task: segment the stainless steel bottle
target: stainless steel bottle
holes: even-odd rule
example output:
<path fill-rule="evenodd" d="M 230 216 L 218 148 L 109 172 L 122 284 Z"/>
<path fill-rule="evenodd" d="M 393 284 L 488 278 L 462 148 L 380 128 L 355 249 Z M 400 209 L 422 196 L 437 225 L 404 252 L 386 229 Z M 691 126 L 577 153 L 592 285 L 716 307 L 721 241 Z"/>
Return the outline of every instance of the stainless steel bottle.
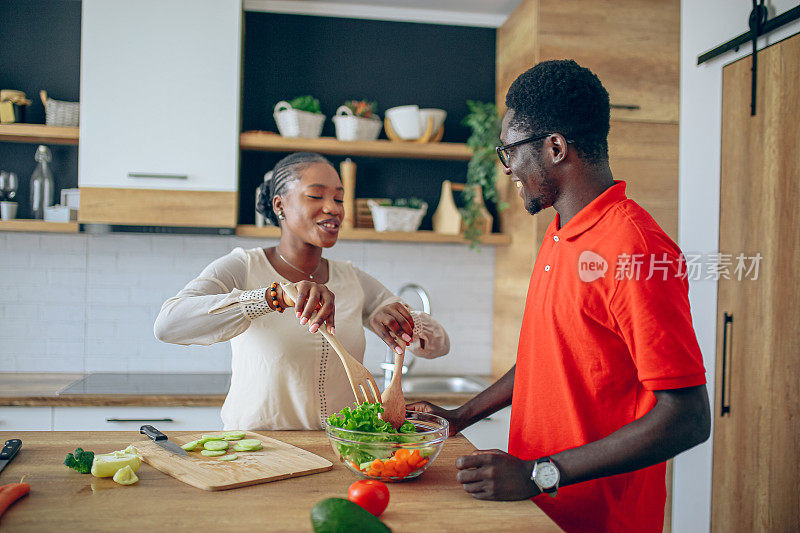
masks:
<path fill-rule="evenodd" d="M 52 156 L 48 146 L 40 145 L 37 149 L 35 156 L 37 165 L 31 177 L 30 188 L 31 212 L 34 219 L 44 219 L 44 208 L 54 205 L 54 182 L 50 164 Z"/>

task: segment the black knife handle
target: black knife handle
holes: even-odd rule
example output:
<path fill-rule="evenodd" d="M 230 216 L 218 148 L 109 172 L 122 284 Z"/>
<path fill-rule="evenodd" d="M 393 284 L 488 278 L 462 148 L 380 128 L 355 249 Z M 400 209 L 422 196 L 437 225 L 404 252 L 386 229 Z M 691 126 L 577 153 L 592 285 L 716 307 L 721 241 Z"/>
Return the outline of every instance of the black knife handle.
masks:
<path fill-rule="evenodd" d="M 19 439 L 11 439 L 7 441 L 0 452 L 0 460 L 9 460 L 13 458 L 18 452 L 22 445 L 22 441 Z"/>
<path fill-rule="evenodd" d="M 164 434 L 151 425 L 144 425 L 140 427 L 140 432 L 148 437 L 154 441 L 168 440 L 168 437 Z"/>

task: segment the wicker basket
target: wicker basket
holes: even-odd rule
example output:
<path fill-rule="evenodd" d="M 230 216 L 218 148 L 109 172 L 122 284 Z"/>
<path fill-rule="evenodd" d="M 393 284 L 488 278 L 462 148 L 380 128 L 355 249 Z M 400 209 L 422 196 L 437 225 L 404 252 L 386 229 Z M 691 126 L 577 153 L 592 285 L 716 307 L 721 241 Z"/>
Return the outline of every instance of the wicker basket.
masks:
<path fill-rule="evenodd" d="M 337 139 L 341 141 L 370 140 L 376 140 L 381 132 L 382 124 L 380 118 L 376 115 L 372 118 L 366 118 L 355 116 L 349 108 L 343 105 L 338 108 L 336 114 L 332 119 L 335 125 Z"/>
<path fill-rule="evenodd" d="M 427 211 L 428 204 L 423 201 L 421 209 L 415 209 L 402 207 L 382 206 L 370 199 L 367 203 L 371 211 L 375 230 L 380 231 L 414 232 L 418 229 L 424 216 Z"/>
<path fill-rule="evenodd" d="M 50 126 L 73 127 L 78 127 L 79 123 L 80 107 L 78 102 L 73 102 L 59 101 L 48 97 L 46 91 L 42 90 L 40 96 L 45 109 L 45 114 L 46 125 Z"/>
<path fill-rule="evenodd" d="M 280 101 L 275 105 L 274 112 L 274 117 L 279 131 L 282 136 L 287 137 L 317 138 L 320 137 L 326 116 L 318 113 L 313 113 L 294 109 L 287 101 Z"/>

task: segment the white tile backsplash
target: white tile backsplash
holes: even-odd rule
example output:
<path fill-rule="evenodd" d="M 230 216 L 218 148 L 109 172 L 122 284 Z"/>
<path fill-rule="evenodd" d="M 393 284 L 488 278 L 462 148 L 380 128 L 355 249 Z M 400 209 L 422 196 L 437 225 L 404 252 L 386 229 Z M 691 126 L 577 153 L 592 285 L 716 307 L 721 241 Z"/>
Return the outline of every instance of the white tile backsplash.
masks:
<path fill-rule="evenodd" d="M 161 343 L 154 338 L 151 328 L 163 301 L 175 294 L 210 262 L 238 246 L 246 248 L 273 246 L 278 240 L 215 236 L 112 234 L 49 235 L 0 233 L 0 339 L 0 371 L 105 372 L 230 372 L 230 343 L 207 346 L 180 346 Z M 349 260 L 396 292 L 405 283 L 418 283 L 430 293 L 434 317 L 446 327 L 451 339 L 451 354 L 435 360 L 418 359 L 412 372 L 423 374 L 490 374 L 491 362 L 494 268 L 494 249 L 470 250 L 466 245 L 444 244 L 343 241 L 324 253 L 330 259 Z M 373 334 L 367 330 L 366 367 L 378 374 L 388 348 Z M 411 305 L 419 306 L 417 297 L 409 292 L 406 296 Z"/>

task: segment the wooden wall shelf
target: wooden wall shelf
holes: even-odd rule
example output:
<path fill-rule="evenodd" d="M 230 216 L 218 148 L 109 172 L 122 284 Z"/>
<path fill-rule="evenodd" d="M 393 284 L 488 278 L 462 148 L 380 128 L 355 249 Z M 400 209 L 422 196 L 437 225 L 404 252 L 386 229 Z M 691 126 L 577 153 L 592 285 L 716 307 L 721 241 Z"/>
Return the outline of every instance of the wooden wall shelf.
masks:
<path fill-rule="evenodd" d="M 27 232 L 60 233 L 78 233 L 79 229 L 78 222 L 59 223 L 57 222 L 45 222 L 41 220 L 15 219 L 13 220 L 6 220 L 0 221 L 0 231 Z"/>
<path fill-rule="evenodd" d="M 432 231 L 402 232 L 380 232 L 370 229 L 342 229 L 339 236 L 340 240 L 405 242 L 416 243 L 455 243 L 466 244 L 470 242 L 458 235 L 449 235 L 439 234 Z M 236 229 L 236 235 L 243 237 L 280 238 L 280 229 L 272 226 L 258 227 L 254 225 L 239 225 Z M 481 237 L 481 244 L 500 246 L 510 244 L 511 240 L 510 235 L 494 233 Z"/>
<path fill-rule="evenodd" d="M 462 236 L 440 234 L 430 231 L 404 232 L 380 232 L 370 229 L 352 229 L 340 231 L 341 240 L 422 243 L 450 243 L 465 244 L 469 243 Z M 61 223 L 45 222 L 40 220 L 16 219 L 0 222 L 0 232 L 10 231 L 17 232 L 66 233 L 76 233 L 80 231 L 78 222 Z M 280 229 L 271 226 L 259 227 L 252 225 L 238 225 L 236 229 L 236 235 L 241 237 L 280 238 Z M 480 239 L 483 245 L 501 246 L 510 244 L 511 240 L 510 235 L 494 233 L 489 235 L 485 235 Z"/>
<path fill-rule="evenodd" d="M 40 124 L 4 124 L 0 126 L 0 141 L 26 143 L 58 144 L 67 145 L 78 145 L 79 137 L 79 127 L 64 127 L 48 126 Z"/>
<path fill-rule="evenodd" d="M 282 152 L 308 151 L 332 155 L 359 156 L 386 158 L 434 159 L 441 160 L 462 160 L 467 161 L 471 158 L 472 152 L 465 144 L 457 143 L 429 143 L 395 142 L 387 140 L 363 141 L 340 141 L 332 137 L 308 138 L 287 138 L 273 133 L 254 131 L 240 133 L 240 149 L 245 150 Z"/>

